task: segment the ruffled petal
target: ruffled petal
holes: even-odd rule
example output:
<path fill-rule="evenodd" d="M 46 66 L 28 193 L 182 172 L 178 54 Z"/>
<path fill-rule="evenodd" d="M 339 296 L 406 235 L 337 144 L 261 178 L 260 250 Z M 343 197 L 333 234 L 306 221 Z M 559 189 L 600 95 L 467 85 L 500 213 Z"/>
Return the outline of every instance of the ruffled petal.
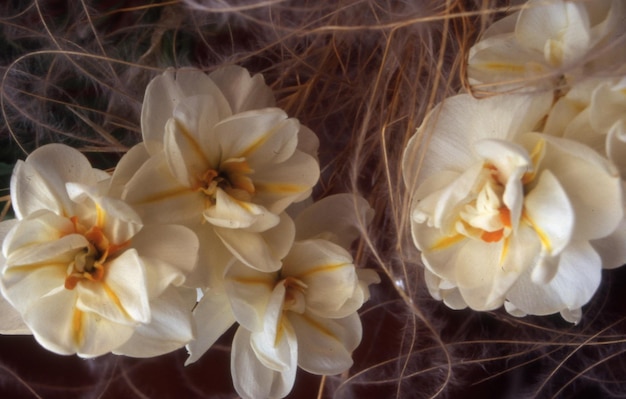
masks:
<path fill-rule="evenodd" d="M 192 226 L 200 224 L 203 219 L 202 214 L 205 203 L 205 196 L 202 192 L 193 190 L 189 187 L 183 185 L 174 178 L 169 169 L 163 152 L 150 158 L 129 181 L 124 192 L 123 199 L 133 206 L 140 215 L 144 224 L 171 223 L 183 224 Z"/>
<path fill-rule="evenodd" d="M 230 298 L 225 291 L 209 289 L 204 295 L 193 310 L 193 317 L 196 327 L 196 338 L 187 344 L 187 348 L 189 356 L 185 362 L 185 366 L 195 362 L 236 322 L 235 316 L 231 308 Z"/>
<path fill-rule="evenodd" d="M 142 109 L 141 120 L 142 134 L 146 147 L 151 155 L 158 153 L 163 147 L 163 140 L 165 132 L 165 124 L 173 115 L 175 109 L 182 99 L 193 96 L 202 95 L 211 96 L 214 100 L 220 119 L 231 115 L 232 111 L 221 91 L 209 77 L 200 70 L 189 68 L 176 69 L 169 69 L 161 75 L 154 78 L 147 86 Z"/>
<path fill-rule="evenodd" d="M 157 298 L 150 301 L 151 311 L 151 319 L 149 323 L 137 326 L 132 336 L 125 344 L 114 350 L 114 353 L 129 356 L 142 358 L 158 356 L 181 348 L 191 340 L 194 336 L 193 326 L 190 312 L 196 302 L 196 291 L 191 289 L 180 289 L 171 287 Z"/>
<path fill-rule="evenodd" d="M 332 242 L 346 249 L 350 247 L 351 243 L 359 237 L 374 216 L 374 212 L 365 199 L 357 195 L 349 194 L 338 194 L 329 196 L 317 201 L 300 212 L 295 219 L 297 241 L 314 238 L 322 238 Z"/>
<path fill-rule="evenodd" d="M 0 295 L 0 334 L 11 335 L 30 335 L 31 333 L 30 329 L 24 322 L 20 313 L 6 300 Z"/>
<path fill-rule="evenodd" d="M 518 309 L 528 314 L 541 315 L 553 314 L 565 310 L 575 311 L 581 307 L 589 301 L 599 285 L 601 277 L 601 259 L 589 244 L 585 242 L 573 242 L 560 256 L 557 275 L 546 284 L 536 284 L 532 282 L 530 276 L 531 270 L 524 274 L 506 295 L 508 300 Z"/>
<path fill-rule="evenodd" d="M 295 381 L 297 358 L 297 348 L 292 349 L 290 362 L 294 366 L 283 372 L 275 371 L 267 367 L 260 362 L 252 348 L 251 343 L 251 336 L 250 332 L 240 327 L 235 334 L 231 350 L 231 372 L 234 386 L 238 394 L 244 399 L 271 398 L 281 398 L 287 395 L 291 390 Z"/>
<path fill-rule="evenodd" d="M 128 182 L 145 162 L 149 159 L 150 155 L 147 151 L 145 144 L 143 142 L 134 146 L 124 154 L 117 164 L 109 182 L 109 187 L 107 191 L 107 195 L 113 198 L 122 198 L 125 187 Z"/>
<path fill-rule="evenodd" d="M 215 136 L 219 137 L 223 161 L 229 158 L 245 158 L 252 169 L 259 172 L 265 165 L 280 163 L 291 157 L 297 146 L 297 135 L 299 128 L 299 122 L 295 119 L 289 118 L 283 110 L 276 108 L 266 108 L 266 109 L 244 112 L 222 121 L 215 128 Z"/>
<path fill-rule="evenodd" d="M 185 227 L 177 225 L 161 225 L 143 230 L 132 239 L 132 247 L 136 249 L 145 267 L 148 292 L 150 299 L 160 294 L 170 285 L 180 286 L 184 282 L 186 277 L 195 267 L 198 257 L 199 242 L 194 232 Z"/>
<path fill-rule="evenodd" d="M 145 323 L 150 322 L 150 307 L 146 283 L 145 268 L 135 249 L 130 249 L 125 251 L 119 256 L 105 264 L 105 278 L 101 281 L 92 282 L 83 280 L 75 288 L 79 294 L 76 305 L 80 310 L 94 313 L 117 323 L 129 325 L 135 325 L 140 322 Z"/>
<path fill-rule="evenodd" d="M 255 269 L 266 272 L 270 272 L 277 271 L 282 265 L 281 261 L 286 255 L 291 247 L 295 234 L 295 228 L 293 222 L 285 213 L 280 215 L 280 221 L 278 225 L 266 231 L 261 233 L 221 228 L 215 228 L 215 232 L 220 238 L 224 244 L 238 260 Z"/>
<path fill-rule="evenodd" d="M 352 351 L 357 347 L 361 340 L 362 328 L 358 314 L 354 313 L 347 317 L 339 319 L 328 319 L 311 315 L 306 313 L 301 315 L 290 311 L 288 316 L 298 339 L 298 365 L 303 369 L 313 374 L 330 375 L 342 373 L 350 368 L 353 364 Z"/>
<path fill-rule="evenodd" d="M 65 189 L 65 182 L 72 182 L 90 184 L 96 183 L 97 179 L 87 158 L 78 151 L 70 147 L 59 144 L 50 144 L 34 150 L 24 162 L 18 161 L 13 172 L 10 189 L 12 198 L 12 205 L 18 219 L 22 219 L 29 214 L 41 209 L 47 209 L 59 215 L 69 217 L 74 215 L 74 204 L 69 198 Z"/>
<path fill-rule="evenodd" d="M 250 202 L 242 201 L 236 199 L 227 194 L 224 190 L 218 188 L 216 194 L 216 201 L 215 205 L 205 209 L 203 213 L 205 220 L 218 227 L 229 229 L 247 229 L 252 232 L 261 232 L 276 226 L 279 222 L 279 217 L 263 207 Z"/>
<path fill-rule="evenodd" d="M 626 219 L 622 219 L 615 231 L 610 235 L 598 240 L 594 240 L 590 242 L 596 252 L 598 253 L 602 260 L 602 267 L 605 269 L 611 269 L 619 267 L 626 264 L 626 244 Z"/>
<path fill-rule="evenodd" d="M 279 213 L 286 209 L 291 203 L 299 201 L 307 197 L 310 193 L 312 188 L 317 182 L 319 178 L 319 165 L 313 157 L 298 150 L 296 150 L 290 158 L 280 164 L 269 166 L 263 169 L 259 169 L 254 175 L 255 194 L 254 201 L 265 206 L 271 211 L 275 213 Z"/>
<path fill-rule="evenodd" d="M 352 262 L 352 258 L 346 250 L 328 241 L 318 239 L 295 242 L 292 249 L 284 260 L 281 275 L 297 278 L 307 287 L 304 294 L 307 308 L 311 313 L 321 317 L 340 318 L 355 312 L 361 304 L 354 304 L 356 308 L 346 308 L 342 306 L 353 296 L 358 286 L 358 281 L 355 268 Z"/>
<path fill-rule="evenodd" d="M 231 304 L 232 310 L 238 322 L 247 329 L 251 331 L 262 331 L 266 309 L 273 291 L 276 284 L 276 274 L 265 273 L 252 269 L 241 263 L 237 262 L 232 265 L 226 273 L 225 289 Z"/>
<path fill-rule="evenodd" d="M 233 114 L 263 108 L 275 106 L 275 101 L 273 93 L 270 88 L 266 84 L 262 75 L 258 74 L 251 76 L 247 69 L 233 65 L 220 68 L 208 75 L 219 88 L 230 105 Z"/>

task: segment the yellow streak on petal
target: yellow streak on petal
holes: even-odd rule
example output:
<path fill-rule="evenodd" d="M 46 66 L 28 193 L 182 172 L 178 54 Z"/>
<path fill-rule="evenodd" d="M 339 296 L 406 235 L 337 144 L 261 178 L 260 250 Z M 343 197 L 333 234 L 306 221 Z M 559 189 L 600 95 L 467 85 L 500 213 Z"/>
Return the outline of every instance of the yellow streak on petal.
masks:
<path fill-rule="evenodd" d="M 547 234 L 540 228 L 536 225 L 536 224 L 527 214 L 523 213 L 522 217 L 535 231 L 539 237 L 543 247 L 545 248 L 549 255 L 552 251 L 552 245 L 550 240 Z"/>
<path fill-rule="evenodd" d="M 461 241 L 466 238 L 465 236 L 460 234 L 455 234 L 457 235 L 446 237 L 444 237 L 439 240 L 433 245 L 430 248 L 430 250 L 440 250 L 445 249 Z"/>
<path fill-rule="evenodd" d="M 239 284 L 250 285 L 265 285 L 272 289 L 274 285 L 274 281 L 270 281 L 265 279 L 259 278 L 232 278 L 230 280 Z"/>
<path fill-rule="evenodd" d="M 74 310 L 72 318 L 72 337 L 76 345 L 79 346 L 82 344 L 84 338 L 83 319 L 83 312 L 75 307 L 74 306 Z"/>
<path fill-rule="evenodd" d="M 298 278 L 318 273 L 327 272 L 338 269 L 348 266 L 352 266 L 352 264 L 348 263 L 339 263 L 335 264 L 332 264 L 320 265 L 310 269 L 301 274 L 297 275 Z"/>
<path fill-rule="evenodd" d="M 255 182 L 255 186 L 257 189 L 257 191 L 260 191 L 272 193 L 283 193 L 287 194 L 292 193 L 299 193 L 307 190 L 309 187 L 301 185 L 286 183 L 265 183 Z"/>
<path fill-rule="evenodd" d="M 175 119 L 176 126 L 185 139 L 189 142 L 191 148 L 196 155 L 203 161 L 205 165 L 210 164 L 204 152 L 199 144 L 193 136 L 181 122 Z"/>
<path fill-rule="evenodd" d="M 127 312 L 121 303 L 120 299 L 117 295 L 106 283 L 102 282 L 102 287 L 107 295 L 116 306 L 121 312 L 123 315 L 129 319 L 131 319 L 131 317 Z"/>
<path fill-rule="evenodd" d="M 183 195 L 187 194 L 193 191 L 186 187 L 179 188 L 166 191 L 149 196 L 138 202 L 140 204 L 144 204 L 148 203 L 161 201 L 169 198 Z"/>
<path fill-rule="evenodd" d="M 300 315 L 310 326 L 324 335 L 328 336 L 332 338 L 337 339 L 337 338 L 331 331 L 321 324 L 315 320 L 311 318 L 305 313 L 305 314 Z"/>
<path fill-rule="evenodd" d="M 265 143 L 268 139 L 276 130 L 275 128 L 269 130 L 259 137 L 246 148 L 239 154 L 234 157 L 238 157 L 236 158 L 242 157 L 246 157 L 255 152 L 259 147 Z"/>
<path fill-rule="evenodd" d="M 533 171 L 525 173 L 522 177 L 522 184 L 527 184 L 534 180 L 538 169 L 539 163 L 543 157 L 544 153 L 545 145 L 545 140 L 540 138 L 537 142 L 530 155 L 531 161 L 533 165 Z"/>
<path fill-rule="evenodd" d="M 483 64 L 482 68 L 494 71 L 505 72 L 523 72 L 526 70 L 525 66 L 503 63 L 494 62 L 488 63 Z"/>
<path fill-rule="evenodd" d="M 499 261 L 500 266 L 504 263 L 505 259 L 508 254 L 510 243 L 510 236 L 504 239 L 502 248 Z"/>
<path fill-rule="evenodd" d="M 103 209 L 96 203 L 96 212 L 97 216 L 96 221 L 96 226 L 102 228 L 104 227 L 105 219 L 105 215 L 106 215 Z"/>

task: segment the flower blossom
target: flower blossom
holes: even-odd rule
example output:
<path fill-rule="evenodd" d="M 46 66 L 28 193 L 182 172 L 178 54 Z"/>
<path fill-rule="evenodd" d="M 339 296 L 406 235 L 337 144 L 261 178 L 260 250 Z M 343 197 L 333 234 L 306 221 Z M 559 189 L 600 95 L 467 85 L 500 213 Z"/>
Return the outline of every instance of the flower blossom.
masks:
<path fill-rule="evenodd" d="M 371 210 L 364 200 L 346 194 L 326 198 L 303 210 L 295 220 L 298 238 L 282 261 L 282 267 L 279 271 L 268 273 L 251 268 L 237 261 L 226 271 L 226 289 L 236 320 L 240 324 L 233 341 L 231 356 L 231 372 L 236 390 L 243 398 L 283 397 L 289 393 L 294 383 L 297 366 L 315 374 L 336 374 L 347 370 L 352 364 L 351 354 L 361 340 L 362 328 L 357 311 L 369 297 L 368 285 L 380 281 L 373 270 L 357 270 L 346 247 L 360 234 L 359 223 L 366 224 L 371 216 Z M 197 350 L 191 342 L 192 358 L 197 359 Z M 198 324 L 199 335 L 208 328 Z"/>
<path fill-rule="evenodd" d="M 142 217 L 149 222 L 182 223 L 197 232 L 202 243 L 199 265 L 206 275 L 213 252 L 223 252 L 223 246 L 246 265 L 268 271 L 280 268 L 280 258 L 290 246 L 293 236 L 292 220 L 279 216 L 290 204 L 307 198 L 319 176 L 319 166 L 313 154 L 317 148 L 317 140 L 314 134 L 279 108 L 275 108 L 272 94 L 260 75 L 251 76 L 244 68 L 228 67 L 207 75 L 196 69 L 169 70 L 154 79 L 147 87 L 143 106 L 141 123 L 144 142 L 131 150 L 116 172 L 115 185 L 123 185 L 123 198 L 134 206 Z"/>
<path fill-rule="evenodd" d="M 621 49 L 626 38 L 626 32 L 623 20 L 626 15 L 626 8 L 622 0 L 605 0 L 583 1 L 561 0 L 528 0 L 521 10 L 494 23 L 486 30 L 480 39 L 470 50 L 468 64 L 468 76 L 471 84 L 483 89 L 500 91 L 514 89 L 527 85 L 546 87 L 551 88 L 556 87 L 562 77 L 571 80 L 590 73 L 593 69 L 621 66 L 625 60 Z"/>
<path fill-rule="evenodd" d="M 64 145 L 50 144 L 37 149 L 26 160 L 17 162 L 11 181 L 11 198 L 17 219 L 4 221 L 0 225 L 2 244 L 0 287 L 3 297 L 1 306 L 0 331 L 11 334 L 32 333 L 41 345 L 56 353 L 92 357 L 111 352 L 138 357 L 155 356 L 184 346 L 193 336 L 190 310 L 195 302 L 195 290 L 180 287 L 197 260 L 198 241 L 193 232 L 183 226 L 165 225 L 143 230 L 141 219 L 129 206 L 120 200 L 107 196 L 108 174 L 93 168 L 80 152 Z"/>
<path fill-rule="evenodd" d="M 426 281 L 432 295 L 454 308 L 470 307 L 476 310 L 491 310 L 505 304 L 508 311 L 516 315 L 530 314 L 543 315 L 559 312 L 568 320 L 576 322 L 580 317 L 580 309 L 592 296 L 601 281 L 602 258 L 590 242 L 610 235 L 615 231 L 623 215 L 622 190 L 619 175 L 612 164 L 590 148 L 577 142 L 535 132 L 552 104 L 552 95 L 504 95 L 478 100 L 465 93 L 448 99 L 433 109 L 405 150 L 403 169 L 405 181 L 414 198 L 411 220 L 412 235 L 426 268 Z M 428 144 L 421 148 L 420 141 Z"/>

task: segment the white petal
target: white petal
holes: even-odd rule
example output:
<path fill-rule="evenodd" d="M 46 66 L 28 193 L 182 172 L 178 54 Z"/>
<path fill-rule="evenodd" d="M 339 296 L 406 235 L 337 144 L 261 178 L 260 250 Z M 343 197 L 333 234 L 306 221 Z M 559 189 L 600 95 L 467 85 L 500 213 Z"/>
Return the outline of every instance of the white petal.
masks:
<path fill-rule="evenodd" d="M 74 288 L 80 293 L 77 305 L 82 310 L 92 312 L 118 323 L 134 325 L 138 322 L 147 323 L 150 319 L 150 310 L 144 266 L 135 249 L 128 249 L 114 259 L 105 264 L 105 278 L 99 282 L 82 281 Z"/>
<path fill-rule="evenodd" d="M 550 170 L 566 193 L 576 216 L 573 239 L 595 239 L 603 237 L 613 232 L 620 221 L 623 213 L 622 204 L 622 188 L 618 174 L 614 167 L 604 158 L 590 148 L 582 144 L 569 140 L 551 136 L 541 135 L 542 139 L 546 141 L 546 154 L 541 163 L 541 169 Z M 527 134 L 520 140 L 536 142 L 538 134 Z"/>
<path fill-rule="evenodd" d="M 108 195 L 114 198 L 121 198 L 126 184 L 143 164 L 150 158 L 144 143 L 139 143 L 131 148 L 129 151 L 124 154 L 116 166 L 109 183 Z"/>
<path fill-rule="evenodd" d="M 318 155 L 319 144 L 319 139 L 315 133 L 310 129 L 304 125 L 300 125 L 300 129 L 298 133 L 298 142 L 297 149 L 317 159 Z"/>
<path fill-rule="evenodd" d="M 318 316 L 333 318 L 345 317 L 354 312 L 363 304 L 354 303 L 355 308 L 347 309 L 342 306 L 353 296 L 358 286 L 358 281 L 355 268 L 352 262 L 352 258 L 346 250 L 328 241 L 316 239 L 318 240 L 308 240 L 294 243 L 291 251 L 284 260 L 281 276 L 286 277 L 295 277 L 306 285 L 305 298 L 308 311 Z"/>
<path fill-rule="evenodd" d="M 20 313 L 6 300 L 0 295 L 0 334 L 9 335 L 30 335 L 31 331 L 24 322 Z"/>
<path fill-rule="evenodd" d="M 524 203 L 525 220 L 528 221 L 538 234 L 547 253 L 551 255 L 557 255 L 568 245 L 572 237 L 575 221 L 575 214 L 567 195 L 564 191 L 559 182 L 550 170 L 544 170 L 539 177 L 537 184 L 533 188 L 526 196 Z"/>
<path fill-rule="evenodd" d="M 150 302 L 152 318 L 148 324 L 139 325 L 130 339 L 123 345 L 116 349 L 114 353 L 128 356 L 144 358 L 158 356 L 181 348 L 193 338 L 193 327 L 191 317 L 191 310 L 195 304 L 196 292 L 191 289 L 180 289 L 171 287 L 160 296 Z"/>
<path fill-rule="evenodd" d="M 298 365 L 303 369 L 313 374 L 330 375 L 342 373 L 350 368 L 353 363 L 351 355 L 353 350 L 357 347 L 361 340 L 362 328 L 358 314 L 354 313 L 345 318 L 337 319 L 328 319 L 307 314 L 300 315 L 290 311 L 288 316 L 298 338 Z"/>
<path fill-rule="evenodd" d="M 148 151 L 152 155 L 160 151 L 163 147 L 163 141 L 165 130 L 165 125 L 168 119 L 172 117 L 174 110 L 181 100 L 191 96 L 204 95 L 213 96 L 220 115 L 220 119 L 231 114 L 228 102 L 214 82 L 206 74 L 199 70 L 187 68 L 176 70 L 170 69 L 153 79 L 147 86 L 142 109 L 141 122 L 143 138 Z"/>
<path fill-rule="evenodd" d="M 194 227 L 194 231 L 197 235 L 200 246 L 199 246 L 197 266 L 193 270 L 187 277 L 185 285 L 191 287 L 195 287 L 204 289 L 209 287 L 212 289 L 223 290 L 223 279 L 224 273 L 229 265 L 233 262 L 235 258 L 222 242 L 215 232 L 213 227 L 209 224 L 205 224 Z"/>
<path fill-rule="evenodd" d="M 212 290 L 210 289 L 197 304 L 193 311 L 193 317 L 196 327 L 196 338 L 187 344 L 187 348 L 189 356 L 185 362 L 185 366 L 195 362 L 236 322 L 229 300 L 229 296 L 223 290 Z"/>
<path fill-rule="evenodd" d="M 326 197 L 316 202 L 299 213 L 295 219 L 296 231 L 296 240 L 301 240 L 320 237 L 346 248 L 365 231 L 370 221 L 373 217 L 373 210 L 364 198 L 351 194 L 338 194 Z"/>
<path fill-rule="evenodd" d="M 297 348 L 291 351 L 292 357 L 291 362 L 294 366 L 282 373 L 272 370 L 266 367 L 259 361 L 250 344 L 250 333 L 241 326 L 235 334 L 231 350 L 231 373 L 236 391 L 243 399 L 272 398 L 281 398 L 287 395 L 292 389 L 295 379 L 297 359 Z"/>
<path fill-rule="evenodd" d="M 249 266 L 260 271 L 269 272 L 277 271 L 282 265 L 281 260 L 286 255 L 290 248 L 295 235 L 295 229 L 292 220 L 284 213 L 280 215 L 280 222 L 277 226 L 262 233 L 251 232 L 243 230 L 238 230 L 219 228 L 215 227 L 215 231 L 225 245 L 237 259 Z"/>
<path fill-rule="evenodd" d="M 626 219 L 622 219 L 622 220 L 614 232 L 609 236 L 596 240 L 590 242 L 596 252 L 598 253 L 602 260 L 602 267 L 605 269 L 611 269 L 619 267 L 626 264 L 626 244 Z"/>
<path fill-rule="evenodd" d="M 222 152 L 222 161 L 229 158 L 246 158 L 251 168 L 258 170 L 268 164 L 282 163 L 291 156 L 297 147 L 297 136 L 300 125 L 296 119 L 288 118 L 283 110 L 276 108 L 266 108 L 266 109 L 244 112 L 222 121 L 215 128 L 215 134 L 219 139 Z"/>
<path fill-rule="evenodd" d="M 279 221 L 279 217 L 263 207 L 250 202 L 237 200 L 229 195 L 219 187 L 216 193 L 216 204 L 207 208 L 203 213 L 205 220 L 214 225 L 220 227 L 227 229 L 236 229 L 249 228 L 253 231 L 258 232 L 264 231 L 277 225 Z"/>
<path fill-rule="evenodd" d="M 560 256 L 557 274 L 546 284 L 534 284 L 530 278 L 530 271 L 521 276 L 517 283 L 507 292 L 507 298 L 515 307 L 528 314 L 545 315 L 569 310 L 574 312 L 588 302 L 599 285 L 601 277 L 601 260 L 590 245 L 585 242 L 576 242 L 567 247 Z"/>
<path fill-rule="evenodd" d="M 203 221 L 202 213 L 204 209 L 205 197 L 201 191 L 195 191 L 189 187 L 183 185 L 173 177 L 167 165 L 164 154 L 161 153 L 152 157 L 142 166 L 128 183 L 124 192 L 123 199 L 133 206 L 140 215 L 144 224 L 165 223 L 173 223 L 191 225 L 199 224 Z"/>
<path fill-rule="evenodd" d="M 18 220 L 31 213 L 41 209 L 46 209 L 67 217 L 74 215 L 74 205 L 70 200 L 65 190 L 65 182 L 72 182 L 91 184 L 97 183 L 97 179 L 89 162 L 80 152 L 70 147 L 59 144 L 50 144 L 41 147 L 31 153 L 25 162 L 18 161 L 13 172 L 11 184 L 12 205 Z"/>
<path fill-rule="evenodd" d="M 254 197 L 254 201 L 265 206 L 271 211 L 275 213 L 279 213 L 292 203 L 299 201 L 307 197 L 310 193 L 312 188 L 317 182 L 319 178 L 319 165 L 313 157 L 298 150 L 296 150 L 290 158 L 279 164 L 266 167 L 257 171 L 254 176 L 254 181 L 256 192 Z"/>
<path fill-rule="evenodd" d="M 274 96 L 271 90 L 265 83 L 263 76 L 260 73 L 253 76 L 244 68 L 232 65 L 220 68 L 208 75 L 219 88 L 227 100 L 231 107 L 233 114 L 256 109 L 268 107 L 273 107 L 275 103 Z"/>
<path fill-rule="evenodd" d="M 151 298 L 161 293 L 170 284 L 178 286 L 184 282 L 187 274 L 193 270 L 197 262 L 199 245 L 198 239 L 194 232 L 182 226 L 174 225 L 160 225 L 143 230 L 132 239 L 132 247 L 136 249 L 145 266 L 148 291 Z"/>
<path fill-rule="evenodd" d="M 263 327 L 265 312 L 276 283 L 276 275 L 257 271 L 241 263 L 237 262 L 230 267 L 226 273 L 226 279 L 225 286 L 231 306 L 237 322 L 250 331 L 261 331 Z"/>

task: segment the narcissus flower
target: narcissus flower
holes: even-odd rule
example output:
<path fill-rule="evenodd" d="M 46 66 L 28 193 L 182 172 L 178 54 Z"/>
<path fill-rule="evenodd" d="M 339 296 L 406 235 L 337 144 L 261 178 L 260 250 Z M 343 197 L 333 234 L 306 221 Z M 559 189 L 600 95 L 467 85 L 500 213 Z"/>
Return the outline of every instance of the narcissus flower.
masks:
<path fill-rule="evenodd" d="M 182 226 L 164 225 L 149 230 L 143 229 L 141 219 L 128 205 L 118 199 L 107 197 L 108 176 L 105 172 L 93 169 L 86 158 L 76 150 L 59 144 L 52 144 L 37 149 L 23 162 L 18 162 L 11 180 L 11 197 L 17 219 L 0 223 L 3 242 L 0 287 L 6 302 L 1 307 L 13 306 L 14 311 L 1 313 L 0 330 L 4 333 L 20 333 L 31 332 L 44 347 L 57 353 L 91 357 L 111 352 L 140 357 L 153 356 L 174 350 L 186 344 L 193 336 L 190 311 L 195 301 L 195 290 L 179 288 L 197 260 L 198 240 L 192 231 Z M 22 317 L 21 327 L 17 315 Z"/>
<path fill-rule="evenodd" d="M 371 210 L 364 199 L 347 195 L 330 196 L 303 210 L 296 219 L 297 240 L 284 258 L 281 270 L 271 273 L 265 273 L 251 268 L 237 261 L 226 271 L 225 284 L 235 320 L 241 324 L 232 343 L 231 370 L 236 391 L 245 398 L 269 397 L 283 397 L 289 393 L 294 383 L 297 366 L 316 374 L 336 374 L 347 370 L 352 364 L 351 354 L 360 341 L 362 331 L 359 317 L 356 312 L 369 297 L 369 284 L 380 281 L 373 270 L 357 270 L 347 248 L 371 218 Z M 193 341 L 189 346 L 194 361 L 207 347 Z M 210 335 L 210 325 L 198 324 L 199 340 L 205 330 Z"/>
<path fill-rule="evenodd" d="M 315 135 L 281 110 L 273 107 L 273 96 L 260 75 L 252 77 L 244 68 L 229 67 L 208 75 L 194 69 L 169 70 L 154 79 L 147 87 L 142 114 L 142 129 L 144 144 L 132 151 L 116 173 L 125 176 L 115 180 L 125 183 L 123 198 L 135 206 L 146 221 L 182 223 L 195 229 L 209 229 L 217 239 L 208 241 L 224 245 L 243 263 L 261 270 L 277 270 L 280 266 L 281 247 L 289 248 L 294 232 L 288 220 L 279 216 L 286 207 L 307 197 L 319 176 L 319 167 L 316 158 L 307 152 L 316 151 L 317 141 Z"/>
<path fill-rule="evenodd" d="M 574 1 L 570 0 L 528 0 L 521 10 L 491 25 L 476 44 L 470 50 L 468 65 L 468 76 L 472 84 L 477 85 L 477 89 L 494 90 L 503 90 L 519 88 L 528 85 L 554 88 L 563 75 L 568 79 L 587 74 L 597 66 L 604 68 L 622 66 L 624 59 L 623 51 L 619 51 L 626 39 L 626 32 L 623 22 L 626 12 L 626 8 L 621 0 Z"/>
<path fill-rule="evenodd" d="M 529 313 L 541 315 L 559 312 L 567 319 L 577 321 L 580 309 L 592 296 L 599 284 L 602 265 L 601 258 L 590 242 L 608 236 L 614 232 L 623 215 L 622 190 L 619 175 L 613 165 L 589 147 L 577 142 L 534 132 L 551 107 L 552 95 L 515 95 L 499 96 L 479 100 L 463 93 L 446 100 L 432 111 L 406 149 L 403 164 L 405 181 L 414 198 L 411 221 L 412 235 L 428 271 L 427 280 L 431 293 L 455 308 L 467 306 L 477 310 L 495 309 L 506 302 L 508 310 L 517 315 Z"/>

